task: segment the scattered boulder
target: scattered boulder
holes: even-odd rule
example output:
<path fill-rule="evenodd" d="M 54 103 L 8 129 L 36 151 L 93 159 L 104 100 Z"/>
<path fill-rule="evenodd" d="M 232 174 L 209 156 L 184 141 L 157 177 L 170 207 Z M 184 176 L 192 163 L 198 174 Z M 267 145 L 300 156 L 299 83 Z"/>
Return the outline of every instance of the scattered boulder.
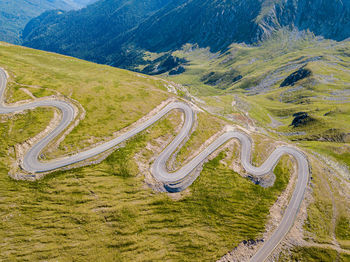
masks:
<path fill-rule="evenodd" d="M 247 246 L 254 246 L 262 242 L 264 242 L 264 239 L 260 238 L 262 239 L 252 240 L 254 239 L 244 240 L 243 239 L 243 244 Z"/>
<path fill-rule="evenodd" d="M 303 67 L 297 71 L 288 76 L 281 84 L 280 87 L 290 86 L 294 86 L 294 84 L 300 80 L 301 80 L 310 76 L 311 76 L 312 72 L 310 70 Z"/>
<path fill-rule="evenodd" d="M 246 177 L 250 180 L 254 183 L 254 184 L 259 185 L 264 188 L 268 188 L 274 185 L 276 178 L 275 174 L 272 172 L 269 173 L 269 174 L 262 177 L 257 177 L 249 175 Z"/>

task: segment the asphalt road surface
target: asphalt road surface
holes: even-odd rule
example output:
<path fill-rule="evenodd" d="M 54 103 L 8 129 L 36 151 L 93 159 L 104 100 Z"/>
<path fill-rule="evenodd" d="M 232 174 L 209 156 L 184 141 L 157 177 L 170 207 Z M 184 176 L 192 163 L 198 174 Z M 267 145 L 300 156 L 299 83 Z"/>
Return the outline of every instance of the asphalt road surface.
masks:
<path fill-rule="evenodd" d="M 177 192 L 182 190 L 192 184 L 196 177 L 193 177 L 193 171 L 205 161 L 207 157 L 219 148 L 223 144 L 232 139 L 238 139 L 241 144 L 241 161 L 243 166 L 247 172 L 256 177 L 263 176 L 272 171 L 283 154 L 288 154 L 294 157 L 297 163 L 298 171 L 298 177 L 296 186 L 290 201 L 280 224 L 269 239 L 266 240 L 263 245 L 251 259 L 251 261 L 264 261 L 271 253 L 289 231 L 294 223 L 308 183 L 309 175 L 309 166 L 306 156 L 298 150 L 292 147 L 281 146 L 276 149 L 260 167 L 256 167 L 250 164 L 251 156 L 251 140 L 247 135 L 238 131 L 232 131 L 223 134 L 198 155 L 180 169 L 173 173 L 168 172 L 166 165 L 167 161 L 185 138 L 190 134 L 194 121 L 194 113 L 190 106 L 182 102 L 174 102 L 166 106 L 155 115 L 135 128 L 114 139 L 90 149 L 71 156 L 62 158 L 48 162 L 40 162 L 39 157 L 40 153 L 48 144 L 52 140 L 61 134 L 69 125 L 74 119 L 74 107 L 67 102 L 49 98 L 45 100 L 37 101 L 17 106 L 5 105 L 3 101 L 5 88 L 7 83 L 7 76 L 4 70 L 0 69 L 0 114 L 9 114 L 39 107 L 55 107 L 60 110 L 62 114 L 62 118 L 57 127 L 46 136 L 30 148 L 24 157 L 21 166 L 26 171 L 32 173 L 48 172 L 86 160 L 113 148 L 144 130 L 159 120 L 171 111 L 175 109 L 181 110 L 185 116 L 185 120 L 182 129 L 173 141 L 162 151 L 153 164 L 151 168 L 151 173 L 158 181 L 162 182 L 167 190 L 171 192 Z"/>

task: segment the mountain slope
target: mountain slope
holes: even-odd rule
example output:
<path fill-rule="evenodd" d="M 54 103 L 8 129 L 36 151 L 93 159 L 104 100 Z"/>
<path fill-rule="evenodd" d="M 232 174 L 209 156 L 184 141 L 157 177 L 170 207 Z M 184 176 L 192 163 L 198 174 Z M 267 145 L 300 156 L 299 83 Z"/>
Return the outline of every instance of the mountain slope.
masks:
<path fill-rule="evenodd" d="M 258 34 L 262 36 L 268 36 L 272 32 L 286 26 L 290 28 L 294 27 L 300 30 L 309 30 L 315 34 L 326 38 L 340 41 L 350 37 L 350 0 L 289 0 L 274 0 L 274 3 L 265 9 L 264 13 L 258 18 L 257 22 L 259 26 L 259 30 Z"/>
<path fill-rule="evenodd" d="M 164 193 L 156 193 L 147 185 L 153 181 L 147 175 L 148 167 L 154 158 L 175 135 L 182 124 L 181 112 L 173 112 L 119 148 L 104 161 L 93 165 L 54 173 L 41 180 L 34 182 L 15 181 L 8 175 L 20 144 L 44 130 L 54 115 L 54 109 L 42 108 L 11 116 L 0 116 L 0 213 L 7 218 L 1 223 L 0 235 L 5 241 L 0 241 L 0 260 L 8 260 L 16 256 L 30 261 L 44 260 L 160 261 L 193 261 L 216 260 L 244 240 L 257 239 L 264 230 L 264 225 L 269 216 L 269 209 L 288 183 L 291 162 L 285 157 L 276 168 L 276 183 L 272 187 L 262 188 L 234 172 L 224 161 L 231 162 L 224 152 L 204 166 L 201 176 L 191 187 L 189 192 L 176 201 Z M 6 69 L 10 76 L 9 84 L 5 96 L 7 102 L 30 100 L 53 95 L 73 101 L 78 106 L 80 122 L 65 138 L 56 149 L 54 145 L 43 152 L 43 157 L 47 159 L 71 153 L 117 136 L 115 132 L 129 126 L 167 99 L 176 96 L 166 91 L 169 83 L 163 80 L 55 54 L 0 43 L 0 66 Z M 199 112 L 196 126 L 198 132 L 194 132 L 178 155 L 177 163 L 181 164 L 198 151 L 205 141 L 222 129 L 226 122 L 205 112 Z M 239 148 L 233 145 L 232 150 Z"/>
<path fill-rule="evenodd" d="M 222 117 L 235 121 L 248 128 L 253 124 L 261 126 L 271 135 L 283 140 L 296 143 L 298 147 L 312 153 L 321 162 L 313 166 L 311 183 L 313 200 L 307 209 L 308 217 L 304 225 L 305 240 L 311 239 L 313 243 L 337 243 L 349 253 L 349 237 L 345 232 L 349 232 L 350 213 L 348 209 L 349 203 L 343 205 L 344 195 L 349 195 L 349 190 L 334 182 L 343 176 L 343 184 L 349 187 L 350 168 L 350 41 L 338 42 L 315 37 L 310 33 L 301 33 L 297 31 L 280 30 L 258 46 L 249 46 L 242 44 L 232 44 L 225 53 L 212 53 L 207 49 L 191 45 L 187 45 L 180 50 L 173 52 L 172 56 L 187 60 L 183 73 L 178 75 L 164 74 L 162 76 L 172 81 L 183 84 L 195 95 L 205 109 Z M 292 251 L 294 258 L 290 259 L 291 254 L 289 249 L 280 261 L 332 261 L 337 260 L 326 256 L 327 253 L 338 253 L 331 249 L 298 248 Z M 330 206 L 338 210 L 334 213 Z M 349 261 L 345 257 L 339 261 Z M 331 188 L 326 181 L 330 181 Z"/>
<path fill-rule="evenodd" d="M 84 7 L 97 1 L 98 0 L 62 0 L 64 1 L 70 6 L 74 8 L 75 9 L 80 9 Z"/>
<path fill-rule="evenodd" d="M 20 39 L 20 34 L 23 29 L 28 22 L 33 18 L 37 16 L 43 12 L 47 10 L 54 9 L 62 9 L 66 10 L 73 9 L 77 9 L 82 7 L 88 4 L 94 2 L 91 0 L 2 0 L 0 3 L 0 41 L 4 41 L 14 43 L 19 43 Z"/>
<path fill-rule="evenodd" d="M 255 37 L 255 24 L 252 22 L 258 14 L 260 10 L 260 3 L 255 0 L 250 0 L 240 1 L 242 0 L 227 1 L 217 0 L 213 1 L 194 0 L 189 1 L 170 10 L 163 10 L 151 17 L 144 23 L 135 29 L 130 39 L 131 42 L 135 42 L 141 47 L 151 51 L 167 51 L 173 49 L 179 48 L 185 43 L 196 43 L 204 47 L 209 46 L 214 50 L 218 50 L 226 47 L 233 42 L 252 42 Z"/>
<path fill-rule="evenodd" d="M 171 0 L 149 0 L 145 1 L 131 0 L 102 0 L 81 10 L 61 13 L 56 11 L 47 12 L 29 22 L 25 28 L 23 34 L 23 38 L 27 45 L 40 49 L 81 57 L 90 58 L 90 60 L 98 61 L 100 55 L 99 52 L 93 53 L 95 49 L 111 39 L 119 39 L 126 31 L 130 30 L 140 24 L 143 20 L 168 3 Z"/>
<path fill-rule="evenodd" d="M 210 47 L 212 51 L 224 50 L 233 42 L 255 43 L 267 37 L 283 27 L 301 30 L 309 30 L 318 35 L 337 40 L 342 40 L 350 36 L 350 0 L 330 0 L 326 1 L 294 0 L 233 0 L 229 1 L 219 0 L 212 1 L 206 0 L 199 0 L 137 1 L 105 0 L 97 3 L 84 10 L 59 14 L 55 13 L 45 14 L 35 19 L 28 24 L 23 35 L 24 45 L 35 48 L 62 53 L 90 60 L 133 69 L 135 65 L 142 64 L 143 51 L 161 52 L 179 49 L 183 45 L 187 43 L 197 44 L 201 47 Z"/>
<path fill-rule="evenodd" d="M 328 142 L 339 146 L 350 142 L 350 41 L 337 42 L 332 40 L 323 40 L 309 33 L 291 32 L 287 30 L 280 30 L 259 46 L 249 46 L 237 44 L 231 45 L 226 52 L 219 54 L 210 52 L 209 50 L 188 45 L 182 49 L 172 53 L 173 56 L 187 61 L 183 73 L 178 75 L 164 74 L 162 76 L 175 82 L 179 82 L 188 87 L 191 92 L 210 105 L 216 105 L 221 109 L 214 111 L 232 120 L 232 111 L 228 109 L 234 105 L 249 114 L 255 121 L 292 141 L 298 141 L 300 146 L 304 144 L 307 148 L 313 143 L 313 148 L 323 152 Z M 350 161 L 345 159 L 349 151 L 341 152 L 333 148 L 328 154 L 350 167 Z"/>

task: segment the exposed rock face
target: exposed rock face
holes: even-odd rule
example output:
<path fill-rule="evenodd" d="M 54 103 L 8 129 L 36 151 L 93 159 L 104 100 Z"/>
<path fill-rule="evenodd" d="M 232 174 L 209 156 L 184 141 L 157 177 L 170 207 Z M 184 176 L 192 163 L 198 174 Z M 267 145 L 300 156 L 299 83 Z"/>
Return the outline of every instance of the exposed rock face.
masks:
<path fill-rule="evenodd" d="M 177 67 L 177 68 L 170 71 L 169 74 L 170 75 L 178 75 L 184 72 L 185 72 L 185 68 L 182 66 L 181 66 Z"/>
<path fill-rule="evenodd" d="M 231 69 L 230 71 L 224 72 L 215 72 L 213 71 L 203 76 L 201 79 L 205 84 L 213 86 L 217 86 L 222 89 L 242 79 L 243 77 L 238 71 Z"/>
<path fill-rule="evenodd" d="M 260 18 L 258 25 L 259 25 L 259 29 L 258 36 L 263 38 L 269 36 L 274 31 L 282 27 L 297 28 L 300 30 L 309 30 L 317 35 L 321 35 L 327 38 L 338 40 L 344 40 L 350 36 L 350 0 L 275 0 L 274 3 L 267 7 L 266 15 Z"/>
<path fill-rule="evenodd" d="M 155 60 L 142 70 L 142 73 L 153 75 L 162 74 L 166 72 L 171 71 L 171 74 L 176 74 L 177 72 L 179 73 L 182 69 L 184 73 L 184 68 L 180 65 L 186 63 L 186 60 L 175 57 L 171 55 L 165 55 Z"/>
<path fill-rule="evenodd" d="M 329 129 L 322 133 L 316 136 L 312 137 L 314 140 L 331 142 L 344 143 L 347 141 L 348 134 L 339 129 L 331 128 L 333 129 Z"/>
<path fill-rule="evenodd" d="M 293 115 L 294 118 L 291 125 L 294 127 L 297 127 L 305 125 L 314 120 L 307 114 L 309 113 L 303 112 L 299 112 L 294 114 Z"/>
<path fill-rule="evenodd" d="M 309 70 L 304 68 L 300 68 L 299 70 L 295 72 L 290 75 L 281 83 L 280 87 L 290 86 L 294 86 L 294 84 L 298 81 L 308 77 L 311 76 L 312 72 Z"/>

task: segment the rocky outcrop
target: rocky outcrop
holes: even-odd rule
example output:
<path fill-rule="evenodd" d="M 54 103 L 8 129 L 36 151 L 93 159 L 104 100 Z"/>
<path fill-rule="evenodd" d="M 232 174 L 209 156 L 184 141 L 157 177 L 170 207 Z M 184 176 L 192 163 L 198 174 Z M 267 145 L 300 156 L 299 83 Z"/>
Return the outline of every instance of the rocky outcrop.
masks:
<path fill-rule="evenodd" d="M 291 126 L 296 127 L 304 126 L 304 125 L 308 124 L 308 123 L 313 121 L 313 117 L 312 119 L 308 114 L 309 113 L 303 112 L 300 112 L 293 114 L 294 119 L 293 120 Z"/>
<path fill-rule="evenodd" d="M 185 72 L 185 68 L 182 66 L 180 66 L 174 69 L 169 72 L 169 75 L 178 75 L 184 72 Z"/>
<path fill-rule="evenodd" d="M 350 35 L 350 0 L 284 0 L 273 0 L 271 1 L 265 1 L 269 4 L 262 5 L 266 8 L 257 20 L 258 29 L 257 34 L 257 39 L 263 39 L 270 36 L 272 32 L 284 27 L 291 29 L 308 30 L 317 35 L 332 39 L 339 40 L 347 39 Z"/>
<path fill-rule="evenodd" d="M 186 60 L 170 55 L 165 55 L 153 61 L 147 66 L 142 70 L 142 73 L 153 75 L 162 74 L 167 72 L 170 71 L 169 75 L 170 74 L 175 74 L 181 72 L 182 69 L 184 73 L 184 67 L 180 65 L 187 63 L 186 62 Z"/>
<path fill-rule="evenodd" d="M 208 85 L 215 86 L 216 86 L 221 89 L 224 89 L 236 82 L 242 79 L 244 77 L 237 71 L 232 69 L 226 72 L 217 72 L 213 71 L 206 74 L 201 78 L 201 81 Z"/>
<path fill-rule="evenodd" d="M 294 86 L 294 84 L 300 80 L 304 79 L 310 76 L 311 76 L 312 72 L 308 69 L 306 69 L 303 67 L 301 68 L 295 72 L 294 72 L 290 75 L 281 83 L 280 87 L 293 86 Z"/>

